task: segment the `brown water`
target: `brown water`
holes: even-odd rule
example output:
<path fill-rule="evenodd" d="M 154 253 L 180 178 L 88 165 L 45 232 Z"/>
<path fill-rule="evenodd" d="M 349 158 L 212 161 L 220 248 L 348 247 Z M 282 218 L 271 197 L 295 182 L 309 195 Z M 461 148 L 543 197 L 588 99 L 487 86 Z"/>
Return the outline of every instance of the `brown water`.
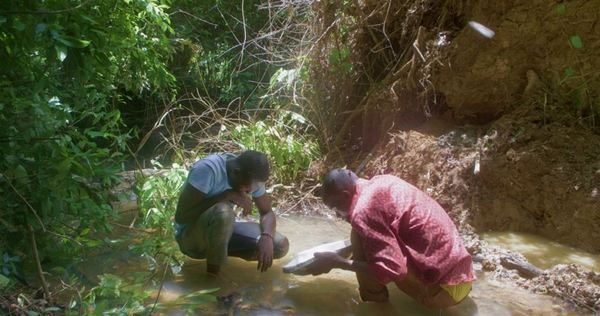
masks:
<path fill-rule="evenodd" d="M 521 253 L 533 264 L 540 268 L 545 269 L 551 268 L 555 265 L 560 264 L 576 263 L 596 272 L 600 272 L 600 255 L 594 255 L 584 251 L 571 247 L 557 243 L 542 237 L 526 233 L 506 232 L 488 232 L 480 236 L 491 245 L 500 247 Z"/>
<path fill-rule="evenodd" d="M 482 271 L 477 271 L 478 280 L 474 284 L 470 298 L 459 305 L 442 311 L 426 309 L 398 290 L 393 285 L 389 285 L 390 295 L 390 303 L 364 303 L 360 301 L 354 274 L 348 271 L 334 270 L 328 274 L 315 277 L 311 276 L 297 276 L 283 273 L 281 267 L 290 260 L 294 253 L 327 242 L 349 238 L 350 226 L 344 222 L 319 218 L 297 217 L 278 218 L 278 230 L 290 239 L 290 253 L 284 258 L 273 263 L 273 267 L 263 274 L 256 271 L 256 263 L 231 257 L 219 277 L 210 276 L 205 273 L 205 261 L 190 260 L 184 263 L 180 272 L 176 275 L 167 276 L 158 300 L 167 307 L 160 311 L 159 315 L 362 315 L 557 315 L 579 315 L 579 313 L 565 308 L 561 302 L 548 296 L 534 294 L 520 288 L 489 279 Z M 174 302 L 183 295 L 208 288 L 220 288 L 216 295 L 232 295 L 232 304 L 214 303 L 200 305 L 190 313 Z M 136 267 L 121 259 L 121 263 L 110 264 L 113 274 L 122 275 L 135 271 Z M 138 270 L 143 271 L 148 268 L 140 266 Z M 502 241 L 502 234 L 498 234 L 497 238 Z M 89 266 L 82 269 L 95 269 Z"/>

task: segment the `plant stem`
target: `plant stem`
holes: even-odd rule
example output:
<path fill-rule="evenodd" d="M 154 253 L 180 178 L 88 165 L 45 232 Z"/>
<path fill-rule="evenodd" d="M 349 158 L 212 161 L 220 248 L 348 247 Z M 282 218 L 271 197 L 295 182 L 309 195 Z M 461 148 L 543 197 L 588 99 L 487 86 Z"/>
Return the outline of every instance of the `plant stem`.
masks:
<path fill-rule="evenodd" d="M 30 234 L 32 244 L 32 248 L 37 270 L 38 276 L 42 285 L 44 292 L 45 299 L 48 300 L 50 299 L 50 294 L 47 283 L 43 274 L 43 270 L 42 269 L 36 242 L 35 233 L 31 225 L 29 224 L 28 223 L 28 227 Z"/>
<path fill-rule="evenodd" d="M 168 260 L 165 260 L 165 263 L 163 273 L 161 280 L 160 286 L 155 300 L 151 311 L 150 311 L 149 315 L 152 315 L 160 297 L 161 293 L 163 287 L 166 274 L 168 266 L 169 265 Z"/>

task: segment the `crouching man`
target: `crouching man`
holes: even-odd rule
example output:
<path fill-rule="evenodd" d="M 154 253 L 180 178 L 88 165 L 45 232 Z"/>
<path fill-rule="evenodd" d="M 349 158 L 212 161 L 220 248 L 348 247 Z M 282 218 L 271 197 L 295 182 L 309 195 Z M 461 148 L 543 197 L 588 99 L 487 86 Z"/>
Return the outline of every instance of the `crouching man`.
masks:
<path fill-rule="evenodd" d="M 439 204 L 417 188 L 394 176 L 388 175 L 376 176 L 369 180 L 359 178 L 351 171 L 344 169 L 335 169 L 327 174 L 323 182 L 322 197 L 325 204 L 336 211 L 336 214 L 350 223 L 352 227 L 351 238 L 353 254 L 351 261 L 332 252 L 315 253 L 316 260 L 306 269 L 309 273 L 316 275 L 329 272 L 333 268 L 355 271 L 358 280 L 360 296 L 365 301 L 388 301 L 387 283 L 394 282 L 398 288 L 427 307 L 436 308 L 443 308 L 458 304 L 468 296 L 474 276 L 471 257 L 465 248 L 454 224 Z"/>
<path fill-rule="evenodd" d="M 207 260 L 207 272 L 217 274 L 229 255 L 248 260 L 258 260 L 257 270 L 264 272 L 271 266 L 273 260 L 285 256 L 289 247 L 287 238 L 276 232 L 276 217 L 271 208 L 271 201 L 265 190 L 265 183 L 269 177 L 270 169 L 266 155 L 256 151 L 245 151 L 238 156 L 232 153 L 214 154 L 195 162 L 182 189 L 178 203 L 175 218 L 176 239 L 181 251 L 189 257 Z M 233 206 L 236 205 L 243 209 L 243 215 L 251 213 L 252 205 L 250 194 L 260 214 L 260 224 L 248 222 L 236 222 Z"/>

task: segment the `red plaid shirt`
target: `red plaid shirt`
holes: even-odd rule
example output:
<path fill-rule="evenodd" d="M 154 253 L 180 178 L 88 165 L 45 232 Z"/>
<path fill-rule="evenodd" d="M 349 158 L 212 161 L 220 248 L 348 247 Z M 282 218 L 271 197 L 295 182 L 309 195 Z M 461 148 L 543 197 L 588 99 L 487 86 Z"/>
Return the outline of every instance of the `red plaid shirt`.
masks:
<path fill-rule="evenodd" d="M 433 199 L 412 185 L 394 176 L 385 175 L 374 177 L 370 180 L 358 179 L 357 191 L 350 208 L 350 221 L 353 228 L 361 238 L 365 255 L 370 267 L 378 281 L 383 284 L 402 280 L 407 275 L 407 264 L 415 269 L 418 278 L 427 284 L 444 284 L 453 285 L 474 280 L 471 256 L 466 250 L 454 224 L 442 207 Z"/>

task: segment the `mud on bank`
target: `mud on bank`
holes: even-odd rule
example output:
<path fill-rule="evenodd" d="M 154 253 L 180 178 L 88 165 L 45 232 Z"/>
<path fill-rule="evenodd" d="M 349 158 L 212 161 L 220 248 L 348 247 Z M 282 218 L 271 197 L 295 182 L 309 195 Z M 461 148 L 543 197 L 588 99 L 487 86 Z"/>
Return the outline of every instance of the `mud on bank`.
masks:
<path fill-rule="evenodd" d="M 441 119 L 433 120 L 416 130 L 394 133 L 363 161 L 362 176 L 367 177 L 385 173 L 394 174 L 412 183 L 434 197 L 446 209 L 460 229 L 467 247 L 485 271 L 491 271 L 497 278 L 511 281 L 534 291 L 552 294 L 591 310 L 600 310 L 600 275 L 577 265 L 558 265 L 551 269 L 527 275 L 527 271 L 516 272 L 510 262 L 527 268 L 527 260 L 517 253 L 490 246 L 479 238 L 477 233 L 492 230 L 503 231 L 508 230 L 529 232 L 594 252 L 598 252 L 600 216 L 597 212 L 600 201 L 597 191 L 600 187 L 600 136 L 577 126 L 570 126 L 559 119 L 548 119 L 544 125 L 534 104 L 525 104 L 492 124 L 485 126 L 459 126 Z"/>

